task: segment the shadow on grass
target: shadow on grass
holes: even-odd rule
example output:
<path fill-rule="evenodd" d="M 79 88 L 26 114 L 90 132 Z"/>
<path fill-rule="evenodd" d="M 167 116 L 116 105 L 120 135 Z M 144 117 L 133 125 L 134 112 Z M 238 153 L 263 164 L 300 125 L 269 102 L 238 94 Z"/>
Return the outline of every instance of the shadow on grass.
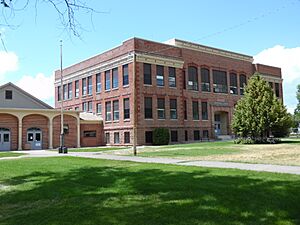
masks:
<path fill-rule="evenodd" d="M 283 143 L 294 144 L 299 144 L 300 143 L 300 139 L 296 139 L 294 140 L 291 139 L 287 140 L 283 140 L 279 143 Z"/>
<path fill-rule="evenodd" d="M 136 170 L 129 167 L 83 167 L 62 173 L 48 172 L 35 172 L 26 176 L 15 177 L 2 181 L 9 185 L 25 185 L 29 183 L 33 186 L 29 189 L 11 191 L 0 195 L 0 224 L 58 224 L 97 224 L 101 225 L 118 224 L 151 224 L 155 225 L 170 224 L 260 224 L 300 224 L 300 181 L 267 181 L 262 178 L 251 178 L 246 175 L 239 175 L 231 176 L 212 173 L 208 170 L 193 170 L 188 172 L 148 168 Z"/>

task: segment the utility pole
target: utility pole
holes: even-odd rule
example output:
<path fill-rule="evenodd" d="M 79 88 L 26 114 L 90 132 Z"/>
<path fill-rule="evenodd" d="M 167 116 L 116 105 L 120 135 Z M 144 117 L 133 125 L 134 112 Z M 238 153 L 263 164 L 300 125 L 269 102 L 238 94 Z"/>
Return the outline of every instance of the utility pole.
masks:
<path fill-rule="evenodd" d="M 61 95 L 61 124 L 60 141 L 59 153 L 64 153 L 64 126 L 63 109 L 63 104 L 64 98 L 63 93 L 64 95 L 63 86 L 63 78 L 62 61 L 62 40 L 60 40 L 60 77 Z"/>
<path fill-rule="evenodd" d="M 137 142 L 137 134 L 136 130 L 137 122 L 137 115 L 136 104 L 137 106 L 136 99 L 136 71 L 135 66 L 136 66 L 135 62 L 136 58 L 135 52 L 133 52 L 133 153 L 135 157 L 137 154 L 137 146 L 136 148 Z"/>

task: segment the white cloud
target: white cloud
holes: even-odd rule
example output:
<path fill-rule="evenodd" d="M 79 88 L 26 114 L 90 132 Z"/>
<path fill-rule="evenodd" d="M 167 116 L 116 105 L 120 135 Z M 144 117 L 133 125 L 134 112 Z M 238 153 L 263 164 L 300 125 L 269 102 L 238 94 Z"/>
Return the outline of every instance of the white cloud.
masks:
<path fill-rule="evenodd" d="M 18 70 L 18 59 L 17 55 L 13 52 L 10 52 L 0 51 L 0 81 L 2 80 L 7 72 L 10 72 Z"/>
<path fill-rule="evenodd" d="M 49 76 L 45 76 L 43 73 L 39 73 L 35 76 L 24 75 L 21 79 L 15 84 L 27 92 L 31 94 L 39 99 L 48 103 L 54 99 L 54 75 Z"/>
<path fill-rule="evenodd" d="M 296 96 L 296 88 L 297 84 L 300 84 L 300 47 L 290 48 L 285 47 L 280 45 L 275 46 L 264 50 L 257 54 L 254 58 L 254 63 L 259 63 L 279 67 L 282 69 L 283 85 L 284 102 L 287 107 L 289 112 L 293 113 L 295 107 L 297 103 Z"/>

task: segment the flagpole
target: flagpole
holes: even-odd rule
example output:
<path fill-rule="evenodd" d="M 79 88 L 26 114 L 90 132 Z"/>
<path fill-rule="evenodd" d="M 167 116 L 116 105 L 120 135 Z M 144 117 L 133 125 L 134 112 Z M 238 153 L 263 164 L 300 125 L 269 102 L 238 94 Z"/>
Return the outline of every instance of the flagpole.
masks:
<path fill-rule="evenodd" d="M 64 94 L 63 87 L 63 78 L 62 61 L 62 40 L 60 40 L 60 78 L 61 94 L 60 92 L 61 98 L 61 126 L 60 139 L 60 143 L 59 152 L 62 153 L 64 152 L 64 126 L 63 128 L 64 123 L 63 106 L 64 97 L 63 94 Z"/>

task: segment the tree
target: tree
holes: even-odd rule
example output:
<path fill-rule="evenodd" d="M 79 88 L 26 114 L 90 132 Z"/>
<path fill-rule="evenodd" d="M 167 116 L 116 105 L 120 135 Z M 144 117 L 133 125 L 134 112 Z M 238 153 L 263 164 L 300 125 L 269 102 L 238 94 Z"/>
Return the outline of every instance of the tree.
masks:
<path fill-rule="evenodd" d="M 286 108 L 285 108 L 280 100 L 278 100 L 269 84 L 261 77 L 259 73 L 255 73 L 249 80 L 248 84 L 245 90 L 245 94 L 243 98 L 239 101 L 235 109 L 232 123 L 232 127 L 235 134 L 243 138 L 249 138 L 255 142 L 263 142 L 273 133 L 280 135 L 280 130 L 287 130 L 291 125 L 291 116 L 287 112 Z"/>
<path fill-rule="evenodd" d="M 295 127 L 299 127 L 300 121 L 300 83 L 297 87 L 296 97 L 298 101 L 298 103 L 295 110 L 294 111 L 294 115 Z"/>

